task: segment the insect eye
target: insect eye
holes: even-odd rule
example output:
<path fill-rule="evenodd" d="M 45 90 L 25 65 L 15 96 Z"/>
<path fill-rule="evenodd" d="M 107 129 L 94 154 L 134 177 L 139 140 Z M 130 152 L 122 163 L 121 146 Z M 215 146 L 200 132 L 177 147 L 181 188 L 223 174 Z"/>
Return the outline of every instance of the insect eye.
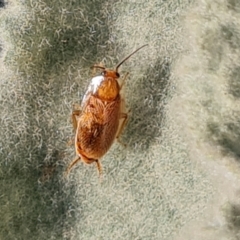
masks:
<path fill-rule="evenodd" d="M 116 74 L 117 78 L 121 77 L 120 76 L 120 75 L 117 71 Z"/>

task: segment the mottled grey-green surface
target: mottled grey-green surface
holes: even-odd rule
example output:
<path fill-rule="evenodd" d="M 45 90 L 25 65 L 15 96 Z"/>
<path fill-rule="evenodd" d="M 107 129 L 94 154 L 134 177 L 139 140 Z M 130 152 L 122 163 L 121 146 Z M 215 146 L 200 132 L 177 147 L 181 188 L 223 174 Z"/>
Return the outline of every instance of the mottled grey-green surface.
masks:
<path fill-rule="evenodd" d="M 132 239 L 222 239 L 239 239 L 239 184 L 240 134 L 239 102 L 240 92 L 240 5 L 238 0 L 177 1 L 173 0 L 125 1 L 59 1 L 53 0 L 27 1 L 20 3 L 11 0 L 0 11 L 0 106 L 1 110 L 0 171 L 0 239 Z M 93 64 L 102 62 L 108 67 L 114 67 L 123 57 L 145 43 L 149 44 L 121 66 L 120 73 L 130 72 L 125 88 L 126 103 L 131 112 L 129 121 L 121 140 L 127 144 L 126 148 L 116 143 L 102 160 L 104 171 L 103 177 L 100 182 L 95 166 L 80 163 L 72 171 L 68 178 L 64 178 L 64 171 L 75 155 L 74 147 L 67 144 L 73 135 L 70 117 L 72 105 L 80 102 L 92 75 L 90 68 Z"/>

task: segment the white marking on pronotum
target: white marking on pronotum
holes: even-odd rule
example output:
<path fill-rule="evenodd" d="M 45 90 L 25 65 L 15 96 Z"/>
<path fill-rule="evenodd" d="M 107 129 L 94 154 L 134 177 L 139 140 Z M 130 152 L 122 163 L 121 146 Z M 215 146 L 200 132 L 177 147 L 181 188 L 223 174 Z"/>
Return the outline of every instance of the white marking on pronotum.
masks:
<path fill-rule="evenodd" d="M 82 103 L 84 103 L 85 102 L 87 97 L 90 94 L 88 93 L 92 93 L 95 94 L 102 81 L 104 80 L 104 76 L 97 76 L 93 78 L 92 77 L 91 83 L 90 83 L 86 92 L 83 98 Z"/>
<path fill-rule="evenodd" d="M 93 78 L 92 79 L 92 80 L 90 84 L 91 85 L 93 89 L 93 93 L 95 93 L 97 90 L 99 86 L 104 79 L 104 77 L 102 76 L 97 76 Z"/>

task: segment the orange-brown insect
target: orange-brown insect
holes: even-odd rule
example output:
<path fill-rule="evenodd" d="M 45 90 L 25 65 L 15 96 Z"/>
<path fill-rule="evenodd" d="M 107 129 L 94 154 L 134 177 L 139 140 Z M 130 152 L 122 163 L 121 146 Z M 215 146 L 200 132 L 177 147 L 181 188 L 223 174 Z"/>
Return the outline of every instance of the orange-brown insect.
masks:
<path fill-rule="evenodd" d="M 91 68 L 98 68 L 103 70 L 100 76 L 93 77 L 89 86 L 83 98 L 81 105 L 81 110 L 74 110 L 72 113 L 73 126 L 76 132 L 75 139 L 75 148 L 77 156 L 70 164 L 67 169 L 67 174 L 77 162 L 81 160 L 87 164 L 96 163 L 100 175 L 102 170 L 99 160 L 109 149 L 113 143 L 115 139 L 119 137 L 125 125 L 128 118 L 128 114 L 124 112 L 124 100 L 121 95 L 120 91 L 127 76 L 127 74 L 123 80 L 121 86 L 118 81 L 120 77 L 118 70 L 121 65 L 135 53 L 147 45 L 143 45 L 125 58 L 116 66 L 115 70 L 107 69 L 104 67 L 99 65 L 95 65 Z"/>

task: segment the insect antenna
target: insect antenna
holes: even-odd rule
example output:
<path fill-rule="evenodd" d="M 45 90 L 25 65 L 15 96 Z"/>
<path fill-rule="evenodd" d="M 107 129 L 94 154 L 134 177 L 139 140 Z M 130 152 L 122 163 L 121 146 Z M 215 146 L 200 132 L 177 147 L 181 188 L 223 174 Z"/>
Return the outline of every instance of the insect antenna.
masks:
<path fill-rule="evenodd" d="M 118 72 L 118 68 L 127 60 L 134 54 L 144 47 L 148 45 L 149 44 L 146 44 L 142 46 L 137 49 L 129 55 L 122 60 L 116 67 L 116 72 Z"/>

